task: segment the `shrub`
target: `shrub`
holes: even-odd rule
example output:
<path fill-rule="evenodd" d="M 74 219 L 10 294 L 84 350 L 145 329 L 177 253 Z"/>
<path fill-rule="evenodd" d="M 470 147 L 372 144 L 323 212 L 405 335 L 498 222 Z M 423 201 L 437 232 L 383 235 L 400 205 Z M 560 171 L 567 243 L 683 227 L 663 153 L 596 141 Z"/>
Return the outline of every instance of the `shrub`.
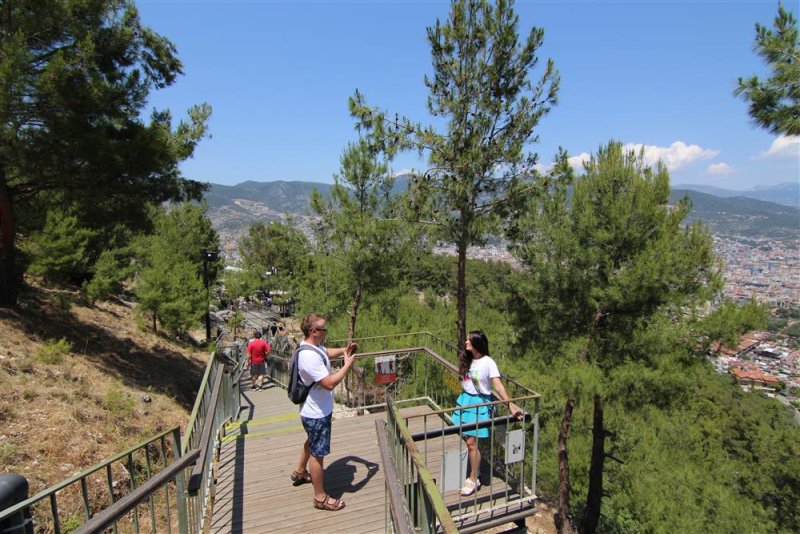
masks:
<path fill-rule="evenodd" d="M 133 413 L 135 403 L 133 399 L 129 397 L 126 393 L 116 388 L 110 388 L 106 394 L 102 402 L 104 407 L 114 416 L 118 418 L 123 418 L 130 417 Z"/>
<path fill-rule="evenodd" d="M 6 466 L 10 466 L 14 464 L 14 459 L 17 452 L 17 446 L 11 443 L 0 443 L 0 464 Z"/>
<path fill-rule="evenodd" d="M 38 351 L 36 358 L 39 361 L 46 364 L 59 364 L 63 362 L 64 358 L 72 349 L 71 344 L 64 338 L 60 339 L 60 340 L 48 343 Z"/>

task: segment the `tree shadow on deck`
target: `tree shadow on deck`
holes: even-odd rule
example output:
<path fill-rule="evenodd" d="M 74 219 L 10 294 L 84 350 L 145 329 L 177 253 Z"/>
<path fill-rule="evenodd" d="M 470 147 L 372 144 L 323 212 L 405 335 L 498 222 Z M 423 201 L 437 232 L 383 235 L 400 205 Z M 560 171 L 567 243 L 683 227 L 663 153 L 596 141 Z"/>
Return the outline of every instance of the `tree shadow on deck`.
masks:
<path fill-rule="evenodd" d="M 346 493 L 355 493 L 362 489 L 378 472 L 380 468 L 379 464 L 369 461 L 357 456 L 350 455 L 333 461 L 325 470 L 325 486 L 328 493 L 335 498 L 340 498 Z M 356 481 L 356 477 L 358 470 L 357 463 L 363 464 L 366 468 L 367 472 L 360 480 Z"/>

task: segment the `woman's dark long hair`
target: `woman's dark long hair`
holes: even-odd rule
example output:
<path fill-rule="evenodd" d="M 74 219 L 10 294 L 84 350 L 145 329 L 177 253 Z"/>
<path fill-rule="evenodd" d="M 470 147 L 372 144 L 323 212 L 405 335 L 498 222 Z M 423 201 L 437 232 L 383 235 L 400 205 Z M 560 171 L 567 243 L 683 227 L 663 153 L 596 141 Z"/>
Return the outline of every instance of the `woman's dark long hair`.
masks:
<path fill-rule="evenodd" d="M 473 348 L 481 355 L 488 355 L 489 351 L 488 344 L 488 337 L 481 331 L 471 331 L 468 335 L 468 339 Z M 459 377 L 462 379 L 469 371 L 473 358 L 473 352 L 466 350 L 460 350 L 458 354 L 459 370 Z"/>

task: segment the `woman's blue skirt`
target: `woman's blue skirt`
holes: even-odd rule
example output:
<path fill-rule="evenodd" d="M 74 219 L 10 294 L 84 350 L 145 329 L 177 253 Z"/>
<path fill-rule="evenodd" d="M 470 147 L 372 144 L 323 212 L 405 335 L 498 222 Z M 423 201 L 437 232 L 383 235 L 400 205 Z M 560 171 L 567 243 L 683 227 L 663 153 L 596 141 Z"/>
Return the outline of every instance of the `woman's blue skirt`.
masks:
<path fill-rule="evenodd" d="M 492 416 L 493 406 L 477 406 L 467 409 L 454 411 L 451 417 L 454 425 L 459 425 L 472 423 L 489 420 Z M 490 402 L 493 400 L 490 396 L 481 394 L 475 395 L 463 392 L 458 397 L 456 402 L 457 406 L 465 406 Z M 481 428 L 476 430 L 464 431 L 462 435 L 471 436 L 475 436 L 479 438 L 485 438 L 489 437 L 489 428 Z"/>

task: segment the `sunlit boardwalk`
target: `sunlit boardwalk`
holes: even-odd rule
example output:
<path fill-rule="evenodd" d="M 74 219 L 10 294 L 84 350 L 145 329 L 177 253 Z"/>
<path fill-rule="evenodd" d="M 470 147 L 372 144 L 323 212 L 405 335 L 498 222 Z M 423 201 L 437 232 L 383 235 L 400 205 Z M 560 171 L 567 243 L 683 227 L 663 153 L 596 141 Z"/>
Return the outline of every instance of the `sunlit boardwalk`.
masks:
<path fill-rule="evenodd" d="M 336 512 L 317 510 L 313 507 L 313 493 L 310 483 L 294 488 L 289 477 L 294 469 L 305 434 L 299 419 L 298 408 L 289 401 L 284 390 L 276 386 L 260 391 L 250 392 L 247 385 L 243 394 L 243 410 L 240 424 L 231 425 L 227 436 L 221 446 L 214 508 L 210 526 L 214 533 L 318 532 L 376 533 L 385 531 L 386 508 L 383 472 L 380 467 L 374 419 L 381 415 L 372 415 L 335 420 L 333 424 L 331 454 L 325 459 L 325 486 L 328 493 L 347 502 L 346 508 Z"/>
<path fill-rule="evenodd" d="M 305 434 L 300 422 L 297 407 L 288 400 L 284 389 L 271 384 L 266 390 L 250 392 L 249 383 L 243 386 L 242 414 L 239 422 L 230 424 L 220 449 L 215 500 L 210 525 L 210 533 L 314 532 L 371 533 L 386 532 L 388 516 L 384 475 L 375 427 L 375 419 L 385 419 L 385 413 L 337 418 L 333 422 L 331 455 L 325 458 L 325 489 L 331 496 L 346 500 L 347 508 L 336 512 L 317 510 L 312 505 L 313 493 L 309 483 L 295 488 L 288 477 L 294 469 Z M 530 515 L 530 503 L 517 503 L 498 513 L 497 502 L 516 496 L 503 481 L 494 477 L 491 484 L 469 498 L 460 497 L 457 490 L 444 493 L 445 504 L 453 515 L 458 529 L 467 532 L 481 529 L 476 523 L 494 522 L 503 523 L 502 518 L 519 514 Z M 418 449 L 427 459 L 427 464 L 434 476 L 439 474 L 442 449 L 458 449 L 460 445 L 457 435 L 425 440 Z M 411 432 L 423 432 L 422 418 L 411 419 Z M 431 411 L 426 406 L 401 410 L 404 415 Z M 488 516 L 480 511 L 487 509 L 494 496 L 494 511 Z"/>

